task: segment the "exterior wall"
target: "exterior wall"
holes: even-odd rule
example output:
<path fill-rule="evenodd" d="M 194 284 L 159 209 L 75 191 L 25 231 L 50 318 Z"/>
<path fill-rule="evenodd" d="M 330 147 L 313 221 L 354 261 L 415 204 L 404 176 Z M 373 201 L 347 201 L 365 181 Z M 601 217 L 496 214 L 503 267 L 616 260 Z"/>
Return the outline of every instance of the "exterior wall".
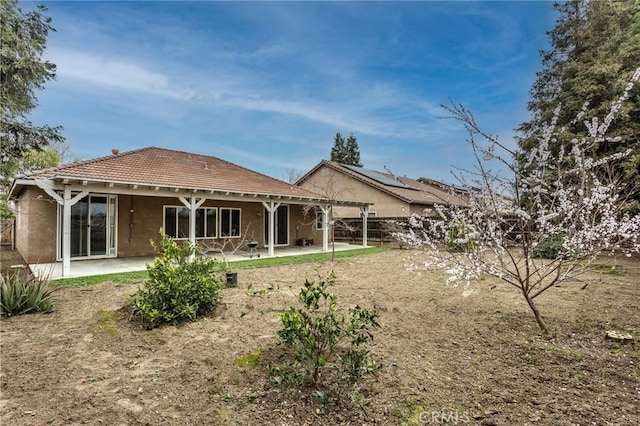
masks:
<path fill-rule="evenodd" d="M 149 241 L 159 242 L 159 230 L 163 225 L 163 216 L 164 206 L 183 206 L 178 198 L 145 197 L 122 195 L 118 197 L 118 257 L 150 256 L 154 253 Z M 254 203 L 213 200 L 208 200 L 200 207 L 237 208 L 241 209 L 241 233 L 247 233 L 247 240 L 256 240 L 259 247 L 265 246 L 265 234 L 264 219 L 266 212 L 263 205 L 259 202 Z M 298 238 L 313 238 L 314 216 L 304 216 L 303 207 L 298 205 L 289 205 L 289 245 L 295 245 Z M 196 239 L 200 242 L 205 244 L 212 239 Z"/>
<path fill-rule="evenodd" d="M 163 225 L 163 204 L 177 205 L 181 204 L 178 199 L 119 195 L 117 203 L 118 207 L 117 230 L 117 257 L 149 256 L 153 254 L 153 249 L 150 244 L 150 239 L 159 242 L 159 230 Z"/>
<path fill-rule="evenodd" d="M 24 189 L 16 202 L 16 247 L 27 263 L 51 263 L 56 261 L 57 247 L 57 203 L 43 191 L 36 187 L 30 186 Z M 117 229 L 117 257 L 153 256 L 155 254 L 149 240 L 160 241 L 159 230 L 163 225 L 164 206 L 183 206 L 178 198 L 119 195 L 117 199 L 118 212 Z M 207 200 L 201 207 L 234 208 L 241 208 L 241 233 L 248 233 L 247 240 L 257 240 L 261 248 L 265 243 L 264 219 L 265 209 L 261 203 L 234 202 L 217 200 Z M 303 206 L 297 205 L 289 205 L 289 244 L 294 246 L 299 238 L 318 238 L 314 234 L 315 214 L 311 213 L 305 216 Z M 315 240 L 315 244 L 321 244 L 321 233 L 320 238 Z"/>
<path fill-rule="evenodd" d="M 26 187 L 16 200 L 16 248 L 27 263 L 50 263 L 55 261 L 56 253 L 57 203 L 43 191 L 36 187 Z"/>
<path fill-rule="evenodd" d="M 425 208 L 430 210 L 427 216 L 437 216 L 437 214 L 434 209 L 432 205 L 421 205 L 413 204 L 409 210 L 410 215 L 416 214 L 417 215 L 421 216 L 425 216 L 424 212 Z"/>
<path fill-rule="evenodd" d="M 184 206 L 178 198 L 164 197 L 147 197 L 120 195 L 118 199 L 118 257 L 152 256 L 154 252 L 150 244 L 150 239 L 158 243 L 160 239 L 159 229 L 163 227 L 164 213 L 164 206 Z M 208 200 L 200 207 L 237 208 L 241 209 L 241 233 L 248 233 L 248 239 L 255 239 L 260 245 L 264 243 L 263 216 L 264 208 L 261 203 L 248 203 L 213 200 Z M 205 244 L 207 240 L 196 239 Z"/>
<path fill-rule="evenodd" d="M 308 220 L 312 222 L 311 224 L 312 238 L 314 240 L 314 244 L 322 244 L 323 234 L 323 229 L 316 229 L 316 209 L 310 209 L 308 216 Z M 328 233 L 329 239 L 331 239 L 331 233 Z M 320 212 L 319 208 L 317 211 Z"/>
<path fill-rule="evenodd" d="M 315 212 L 313 208 L 305 210 L 304 206 L 296 205 L 290 205 L 290 245 L 296 245 L 300 239 L 313 239 L 315 245 L 322 245 L 322 234 L 316 234 L 315 229 Z"/>
<path fill-rule="evenodd" d="M 328 197 L 333 198 L 374 203 L 369 210 L 376 212 L 376 216 L 381 217 L 397 217 L 406 216 L 409 212 L 410 207 L 409 204 L 391 195 L 370 186 L 358 180 L 329 168 L 325 166 L 321 166 L 300 185 L 302 187 Z M 334 217 L 351 218 L 357 218 L 360 214 L 359 208 L 345 207 L 334 207 Z M 420 207 L 420 210 L 425 207 Z"/>

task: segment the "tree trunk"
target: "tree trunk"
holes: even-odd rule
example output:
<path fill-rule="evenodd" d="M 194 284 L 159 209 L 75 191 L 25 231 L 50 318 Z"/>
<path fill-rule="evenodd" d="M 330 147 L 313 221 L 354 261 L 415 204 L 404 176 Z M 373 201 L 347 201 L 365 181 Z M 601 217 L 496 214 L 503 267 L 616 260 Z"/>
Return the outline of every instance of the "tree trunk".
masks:
<path fill-rule="evenodd" d="M 550 334 L 549 330 L 540 313 L 538 309 L 530 295 L 523 291 L 523 294 L 529 306 L 532 311 L 537 322 L 541 330 L 544 335 L 549 336 Z"/>

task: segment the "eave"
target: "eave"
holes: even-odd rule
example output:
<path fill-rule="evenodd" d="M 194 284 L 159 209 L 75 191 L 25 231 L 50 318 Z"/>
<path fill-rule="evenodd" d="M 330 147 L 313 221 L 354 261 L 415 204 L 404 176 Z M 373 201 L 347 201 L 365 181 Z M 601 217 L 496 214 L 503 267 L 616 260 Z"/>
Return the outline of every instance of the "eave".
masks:
<path fill-rule="evenodd" d="M 253 202 L 270 201 L 277 201 L 291 204 L 306 205 L 323 205 L 332 203 L 335 205 L 355 207 L 366 207 L 373 204 L 355 201 L 338 201 L 319 196 L 313 197 L 293 194 L 289 195 L 272 193 L 264 193 L 213 188 L 164 185 L 157 185 L 144 182 L 126 181 L 118 181 L 102 179 L 96 179 L 73 176 L 57 175 L 51 178 L 40 179 L 41 184 L 45 184 L 55 191 L 63 190 L 65 185 L 70 185 L 73 189 L 98 193 L 160 197 L 178 197 L 192 194 L 199 198 L 220 200 Z M 19 194 L 24 186 L 40 186 L 35 179 L 22 179 L 14 180 L 9 196 L 11 198 Z"/>

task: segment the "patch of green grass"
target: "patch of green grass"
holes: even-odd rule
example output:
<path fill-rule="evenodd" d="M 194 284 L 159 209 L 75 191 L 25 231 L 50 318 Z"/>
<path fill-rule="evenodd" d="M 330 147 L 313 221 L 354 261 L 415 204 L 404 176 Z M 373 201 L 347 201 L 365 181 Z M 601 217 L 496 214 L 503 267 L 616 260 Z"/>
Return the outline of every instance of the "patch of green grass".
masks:
<path fill-rule="evenodd" d="M 431 409 L 431 402 L 425 399 L 421 400 L 409 399 L 391 409 L 391 414 L 396 417 L 402 420 L 400 425 L 404 426 L 416 424 L 421 424 L 421 414 Z"/>
<path fill-rule="evenodd" d="M 303 263 L 312 263 L 326 261 L 331 259 L 331 252 L 316 253 L 294 256 L 290 256 L 270 258 L 263 258 L 253 259 L 231 262 L 232 269 L 248 269 L 272 266 L 281 265 Z M 347 258 L 360 255 L 381 253 L 390 249 L 387 247 L 368 247 L 365 248 L 341 251 L 335 252 L 335 259 Z"/>
<path fill-rule="evenodd" d="M 96 323 L 96 327 L 111 336 L 115 336 L 118 332 L 117 327 L 117 321 L 119 317 L 119 312 L 114 310 L 99 310 L 97 314 L 98 319 Z"/>
<path fill-rule="evenodd" d="M 244 368 L 253 368 L 257 366 L 258 362 L 261 352 L 260 350 L 256 350 L 246 355 L 242 356 L 235 360 L 235 364 L 239 367 Z"/>
<path fill-rule="evenodd" d="M 418 424 L 422 423 L 422 416 L 421 416 L 425 411 L 425 409 L 423 405 L 416 405 L 411 413 L 402 423 L 403 426 L 407 425 L 411 425 Z"/>
<path fill-rule="evenodd" d="M 108 281 L 116 283 L 123 283 L 128 284 L 143 280 L 147 280 L 149 277 L 147 271 L 139 271 L 72 278 L 63 278 L 51 281 L 50 285 L 62 287 L 83 287 L 97 284 Z M 316 253 L 294 256 L 290 256 L 270 258 L 261 258 L 230 262 L 232 269 L 248 269 L 281 265 L 303 263 L 312 263 L 326 261 L 331 259 L 331 252 L 325 253 Z M 335 252 L 335 259 L 347 258 L 361 255 L 381 253 L 389 250 L 389 247 L 368 247 L 358 249 L 348 250 Z"/>
<path fill-rule="evenodd" d="M 208 387 L 207 392 L 212 395 L 219 395 L 224 394 L 225 390 L 223 386 L 216 382 L 214 383 Z"/>
<path fill-rule="evenodd" d="M 267 296 L 273 291 L 278 289 L 276 285 L 275 287 L 272 283 L 269 283 L 266 289 L 260 289 L 254 288 L 252 283 L 249 283 L 246 291 L 245 292 L 248 296 L 253 297 L 257 297 L 262 298 Z"/>
<path fill-rule="evenodd" d="M 620 265 L 614 264 L 597 264 L 595 263 L 590 266 L 590 269 L 597 273 L 606 274 L 612 274 L 616 275 L 621 274 L 626 274 L 626 270 Z"/>
<path fill-rule="evenodd" d="M 121 273 L 98 275 L 84 277 L 68 278 L 63 278 L 52 281 L 50 285 L 62 287 L 83 287 L 97 284 L 108 281 L 116 283 L 124 283 L 129 284 L 137 281 L 146 280 L 149 278 L 148 273 L 145 269 L 144 271 L 137 271 Z"/>
<path fill-rule="evenodd" d="M 258 396 L 257 393 L 254 392 L 250 390 L 246 392 L 244 396 L 247 403 L 253 403 L 257 397 Z"/>
<path fill-rule="evenodd" d="M 574 361 L 579 362 L 583 360 L 583 355 L 580 353 L 571 349 L 565 348 L 559 348 L 548 343 L 545 347 L 545 351 L 559 358 L 569 361 Z"/>
<path fill-rule="evenodd" d="M 523 354 L 525 355 L 519 356 L 520 359 L 526 363 L 531 365 L 535 365 L 538 363 L 538 359 L 533 355 L 527 354 Z"/>

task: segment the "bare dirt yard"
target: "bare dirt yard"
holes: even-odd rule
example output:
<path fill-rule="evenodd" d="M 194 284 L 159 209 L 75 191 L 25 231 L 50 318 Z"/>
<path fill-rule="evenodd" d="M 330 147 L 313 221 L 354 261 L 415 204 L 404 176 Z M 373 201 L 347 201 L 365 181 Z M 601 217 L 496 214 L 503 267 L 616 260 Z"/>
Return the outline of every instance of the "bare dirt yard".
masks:
<path fill-rule="evenodd" d="M 546 339 L 540 333 L 523 299 L 511 288 L 488 279 L 472 285 L 471 289 L 446 287 L 443 273 L 431 272 L 418 275 L 403 269 L 407 251 L 393 250 L 382 253 L 343 259 L 334 263 L 290 265 L 239 271 L 239 287 L 226 289 L 223 304 L 212 316 L 184 325 L 147 331 L 129 322 L 121 309 L 140 283 L 116 284 L 108 282 L 84 288 L 62 288 L 57 294 L 56 311 L 48 315 L 28 315 L 0 320 L 0 423 L 4 425 L 255 425 L 365 425 L 435 424 L 532 425 L 640 425 L 640 311 L 640 260 L 624 260 L 612 274 L 610 268 L 584 276 L 581 282 L 569 283 L 538 298 L 540 309 L 556 336 Z M 266 366 L 278 352 L 279 313 L 295 304 L 305 273 L 317 277 L 316 267 L 323 273 L 334 269 L 339 283 L 332 289 L 338 296 L 338 307 L 377 306 L 381 328 L 377 331 L 371 353 L 383 367 L 374 375 L 345 390 L 339 401 L 313 389 L 301 390 L 271 383 Z M 626 344 L 605 339 L 606 330 L 631 332 L 635 340 Z"/>

